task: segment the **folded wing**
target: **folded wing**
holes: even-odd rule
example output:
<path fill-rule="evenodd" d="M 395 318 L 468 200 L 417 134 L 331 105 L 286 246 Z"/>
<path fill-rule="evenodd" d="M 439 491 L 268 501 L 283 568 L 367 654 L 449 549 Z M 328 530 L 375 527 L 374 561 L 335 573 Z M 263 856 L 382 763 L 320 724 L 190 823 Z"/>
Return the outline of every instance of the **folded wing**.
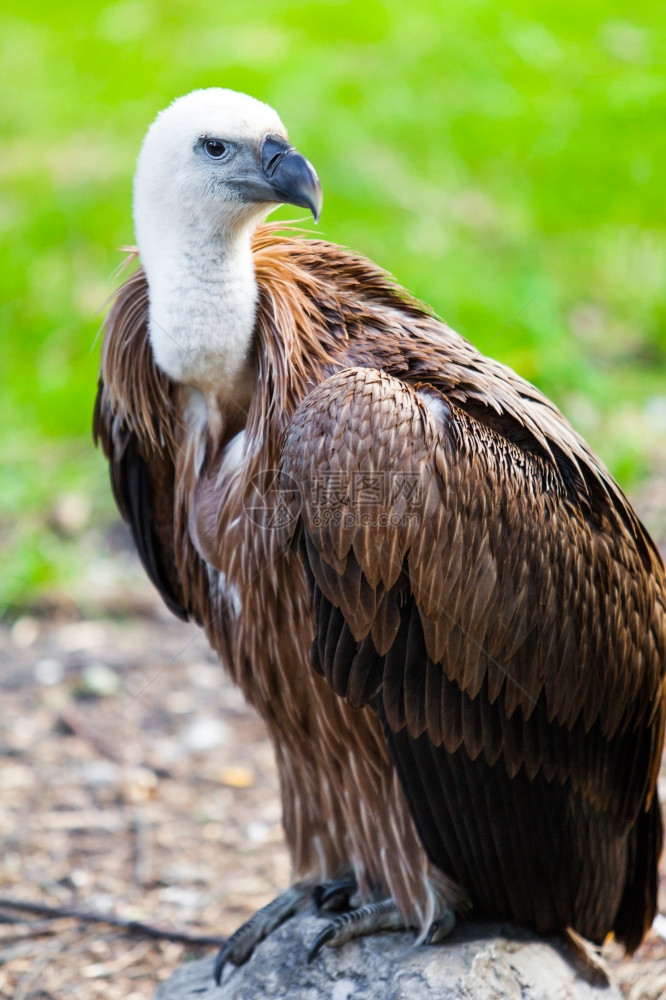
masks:
<path fill-rule="evenodd" d="M 659 850 L 661 827 L 654 791 L 663 731 L 666 652 L 663 570 L 642 536 L 631 529 L 638 522 L 612 481 L 595 497 L 579 474 L 567 478 L 554 460 L 525 451 L 424 383 L 414 387 L 374 369 L 345 369 L 314 389 L 296 411 L 284 438 L 282 470 L 293 508 L 287 535 L 298 541 L 311 578 L 317 631 L 311 663 L 356 708 L 371 702 L 384 721 L 388 743 L 418 830 L 432 861 L 467 888 L 478 911 L 530 923 L 545 931 L 570 925 L 598 941 L 612 928 L 632 948 L 654 915 L 656 888 L 649 861 Z"/>

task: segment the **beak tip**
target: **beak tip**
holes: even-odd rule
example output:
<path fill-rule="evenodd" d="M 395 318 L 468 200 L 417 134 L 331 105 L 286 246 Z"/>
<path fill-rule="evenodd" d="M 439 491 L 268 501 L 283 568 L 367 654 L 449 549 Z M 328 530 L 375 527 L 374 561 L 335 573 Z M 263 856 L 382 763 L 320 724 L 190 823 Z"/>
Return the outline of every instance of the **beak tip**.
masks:
<path fill-rule="evenodd" d="M 316 186 L 314 189 L 310 198 L 310 205 L 309 205 L 315 225 L 319 222 L 321 215 L 323 203 L 323 199 L 321 187 L 318 178 L 316 178 Z"/>

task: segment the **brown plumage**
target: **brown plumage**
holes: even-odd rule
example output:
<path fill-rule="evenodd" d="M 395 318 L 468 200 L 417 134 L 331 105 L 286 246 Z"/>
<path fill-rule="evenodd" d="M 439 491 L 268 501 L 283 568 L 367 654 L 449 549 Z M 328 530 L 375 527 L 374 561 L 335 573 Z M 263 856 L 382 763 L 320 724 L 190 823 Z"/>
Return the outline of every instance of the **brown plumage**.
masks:
<path fill-rule="evenodd" d="M 201 623 L 222 662 L 266 723 L 277 753 L 286 837 L 297 882 L 233 936 L 217 958 L 217 977 L 229 959 L 238 965 L 270 930 L 313 897 L 319 908 L 352 907 L 322 930 L 311 951 L 378 929 L 415 926 L 424 941 L 439 941 L 453 926 L 455 912 L 511 919 L 547 933 L 572 929 L 598 943 L 611 931 L 632 951 L 654 917 L 662 830 L 656 784 L 666 712 L 666 583 L 663 561 L 619 488 L 555 407 L 518 375 L 480 354 L 368 261 L 333 245 L 257 225 L 277 201 L 321 209 L 321 189 L 314 169 L 290 144 L 277 113 L 247 96 L 213 88 L 182 97 L 156 119 L 144 142 L 136 174 L 134 212 L 142 268 L 121 287 L 106 322 L 94 431 L 110 462 L 114 494 L 149 575 L 173 612 Z"/>
<path fill-rule="evenodd" d="M 486 358 L 399 289 L 374 265 L 329 243 L 287 236 L 266 225 L 254 236 L 253 253 L 260 298 L 253 345 L 254 383 L 247 414 L 219 397 L 217 427 L 193 426 L 184 413 L 183 392 L 155 367 L 147 337 L 147 285 L 140 269 L 120 289 L 106 323 L 94 432 L 110 462 L 115 498 L 132 531 L 145 567 L 172 611 L 201 622 L 223 663 L 263 718 L 274 742 L 281 783 L 285 831 L 297 879 L 316 881 L 354 870 L 362 893 L 393 896 L 406 922 L 424 928 L 445 905 L 531 925 L 545 933 L 571 927 L 597 943 L 611 931 L 633 951 L 654 918 L 661 823 L 655 787 L 665 717 L 666 624 L 664 567 L 654 546 L 615 482 L 553 405 L 514 373 Z M 281 468 L 283 494 L 270 486 Z"/>

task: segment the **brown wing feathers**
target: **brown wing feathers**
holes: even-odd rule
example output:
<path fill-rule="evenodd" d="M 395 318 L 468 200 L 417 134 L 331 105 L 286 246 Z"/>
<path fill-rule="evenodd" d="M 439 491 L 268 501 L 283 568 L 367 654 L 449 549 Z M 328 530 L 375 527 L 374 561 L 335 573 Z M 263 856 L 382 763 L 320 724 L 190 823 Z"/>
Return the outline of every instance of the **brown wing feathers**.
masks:
<path fill-rule="evenodd" d="M 656 582 L 645 578 L 643 554 L 623 527 L 604 535 L 574 501 L 553 460 L 526 454 L 447 402 L 438 409 L 427 397 L 377 371 L 350 368 L 313 391 L 295 415 L 284 441 L 283 469 L 303 489 L 302 527 L 306 558 L 313 575 L 318 636 L 316 665 L 337 693 L 359 706 L 373 696 L 422 840 L 433 862 L 466 886 L 479 913 L 516 919 L 547 931 L 570 924 L 592 940 L 603 939 L 628 887 L 638 826 L 658 830 L 658 811 L 636 824 L 651 799 L 652 762 L 659 754 L 660 727 L 648 722 L 659 700 L 664 658 L 664 622 Z M 353 480 L 360 475 L 415 476 L 421 491 L 413 506 L 390 498 L 373 509 L 353 501 Z M 618 918 L 617 933 L 633 948 L 655 904 L 656 884 L 653 876 L 632 922 Z M 312 485 L 328 478 L 347 490 L 341 507 Z M 654 622 L 647 636 L 636 632 L 636 621 Z M 381 514 L 393 516 L 391 534 L 382 526 Z M 647 850 L 657 850 L 657 834 L 649 833 Z M 370 586 L 375 597 L 358 598 Z M 577 863 L 581 878 L 570 876 Z"/>
<path fill-rule="evenodd" d="M 103 345 L 101 372 L 94 412 L 93 433 L 96 442 L 101 444 L 110 464 L 110 475 L 114 498 L 123 517 L 129 526 L 139 555 L 146 571 L 170 610 L 181 619 L 188 619 L 188 610 L 176 568 L 173 501 L 174 491 L 174 413 L 167 380 L 155 367 L 149 347 L 146 326 L 148 307 L 147 287 L 142 271 L 137 271 L 119 290 L 105 324 L 107 332 Z"/>

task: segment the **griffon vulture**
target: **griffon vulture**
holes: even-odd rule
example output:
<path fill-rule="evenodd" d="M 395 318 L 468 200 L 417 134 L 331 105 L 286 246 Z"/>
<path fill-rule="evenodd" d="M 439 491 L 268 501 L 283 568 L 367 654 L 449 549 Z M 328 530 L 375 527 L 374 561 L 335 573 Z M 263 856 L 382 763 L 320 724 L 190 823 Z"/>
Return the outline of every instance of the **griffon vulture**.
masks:
<path fill-rule="evenodd" d="M 656 785 L 666 710 L 666 591 L 664 566 L 650 537 L 609 473 L 551 402 L 514 372 L 482 355 L 365 258 L 325 241 L 281 234 L 262 222 L 278 202 L 307 207 L 318 218 L 322 192 L 313 166 L 291 146 L 279 116 L 264 103 L 228 90 L 209 88 L 175 100 L 151 125 L 140 153 L 134 188 L 134 215 L 141 268 L 123 284 L 107 317 L 94 426 L 109 461 L 114 495 L 152 581 L 174 614 L 201 623 L 226 669 L 264 720 L 275 748 L 294 884 L 234 934 L 218 957 L 218 978 L 226 962 L 243 963 L 259 940 L 312 899 L 329 918 L 310 953 L 378 929 L 413 927 L 425 943 L 444 938 L 459 914 L 508 919 L 548 934 L 571 928 L 596 943 L 612 932 L 632 952 L 654 919 L 662 828 Z"/>

